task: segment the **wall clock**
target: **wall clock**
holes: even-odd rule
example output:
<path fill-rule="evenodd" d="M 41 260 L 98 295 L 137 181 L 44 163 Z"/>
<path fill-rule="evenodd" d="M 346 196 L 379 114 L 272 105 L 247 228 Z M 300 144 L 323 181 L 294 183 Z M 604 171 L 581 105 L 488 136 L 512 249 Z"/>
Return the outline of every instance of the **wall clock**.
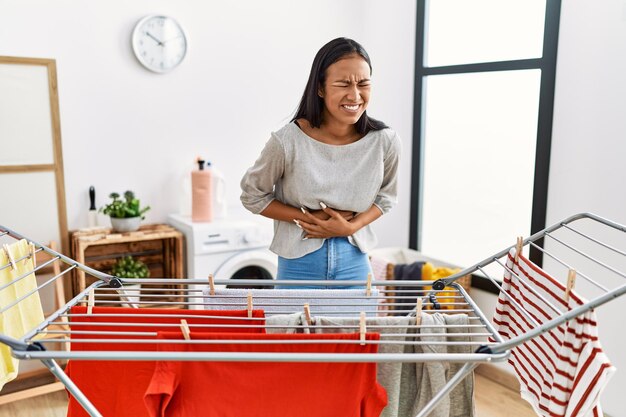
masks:
<path fill-rule="evenodd" d="M 148 15 L 138 21 L 132 33 L 132 45 L 135 56 L 143 66 L 152 71 L 159 73 L 164 73 L 170 71 L 180 64 L 186 55 L 187 49 L 187 38 L 181 26 L 171 17 L 160 15 Z"/>

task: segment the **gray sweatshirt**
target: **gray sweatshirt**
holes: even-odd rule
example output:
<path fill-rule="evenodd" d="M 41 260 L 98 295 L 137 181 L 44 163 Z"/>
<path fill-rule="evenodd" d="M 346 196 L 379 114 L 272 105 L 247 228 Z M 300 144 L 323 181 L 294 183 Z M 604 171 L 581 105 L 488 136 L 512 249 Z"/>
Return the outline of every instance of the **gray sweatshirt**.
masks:
<path fill-rule="evenodd" d="M 319 210 L 321 201 L 331 208 L 362 213 L 374 204 L 385 214 L 397 203 L 397 171 L 401 144 L 398 135 L 391 129 L 371 131 L 359 140 L 351 144 L 339 146 L 322 143 L 306 135 L 293 121 L 272 134 L 254 165 L 248 169 L 241 181 L 241 202 L 252 213 L 259 214 L 275 199 L 290 206 Z M 274 237 L 270 249 L 280 256 L 291 259 L 298 258 L 315 251 L 323 245 L 324 239 L 310 239 L 302 241 L 303 231 L 292 222 L 274 221 Z M 376 238 L 369 224 L 350 237 L 350 241 L 364 253 L 376 245 Z"/>

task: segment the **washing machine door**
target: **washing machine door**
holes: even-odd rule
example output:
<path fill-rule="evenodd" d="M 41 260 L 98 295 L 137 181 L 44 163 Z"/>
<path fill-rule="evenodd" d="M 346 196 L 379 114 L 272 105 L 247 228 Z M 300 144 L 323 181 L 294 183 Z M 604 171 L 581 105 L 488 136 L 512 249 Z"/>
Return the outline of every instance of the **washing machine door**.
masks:
<path fill-rule="evenodd" d="M 253 251 L 240 252 L 229 258 L 216 269 L 214 276 L 218 279 L 229 279 L 233 280 L 242 279 L 275 279 L 277 271 L 277 255 L 267 250 L 251 250 Z M 228 285 L 229 288 L 256 288 L 254 286 L 232 285 Z M 259 286 L 257 288 L 269 288 Z"/>

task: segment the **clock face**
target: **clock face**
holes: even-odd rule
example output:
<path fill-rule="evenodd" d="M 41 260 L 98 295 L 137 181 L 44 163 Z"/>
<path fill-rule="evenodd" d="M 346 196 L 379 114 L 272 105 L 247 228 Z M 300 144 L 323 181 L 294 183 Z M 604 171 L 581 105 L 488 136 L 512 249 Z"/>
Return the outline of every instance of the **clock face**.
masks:
<path fill-rule="evenodd" d="M 150 70 L 155 72 L 162 73 L 167 72 L 179 65 L 186 55 L 187 47 L 187 41 L 184 33 L 180 25 L 173 19 L 169 17 L 158 15 L 151 15 L 143 18 L 136 24 L 132 37 L 132 42 L 133 50 L 140 63 Z"/>

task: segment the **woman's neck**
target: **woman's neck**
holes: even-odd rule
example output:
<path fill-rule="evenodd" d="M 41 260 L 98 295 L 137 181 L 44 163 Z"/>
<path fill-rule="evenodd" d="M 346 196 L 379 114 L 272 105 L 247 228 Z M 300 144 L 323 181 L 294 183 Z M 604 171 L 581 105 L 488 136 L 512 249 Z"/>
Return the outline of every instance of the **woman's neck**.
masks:
<path fill-rule="evenodd" d="M 324 123 L 318 128 L 312 127 L 308 121 L 304 119 L 298 119 L 298 124 L 303 131 L 306 134 L 314 139 L 326 144 L 337 145 L 346 145 L 357 141 L 363 137 L 363 136 L 356 131 L 356 127 L 353 125 L 341 125 Z"/>

